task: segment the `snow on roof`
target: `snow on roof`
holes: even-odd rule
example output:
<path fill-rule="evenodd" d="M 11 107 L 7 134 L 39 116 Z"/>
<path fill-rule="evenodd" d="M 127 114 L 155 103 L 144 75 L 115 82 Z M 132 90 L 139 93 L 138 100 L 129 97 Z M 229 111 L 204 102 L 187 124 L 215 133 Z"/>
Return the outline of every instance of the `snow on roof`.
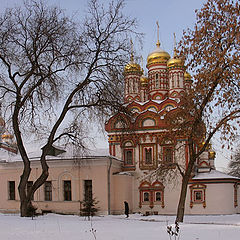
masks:
<path fill-rule="evenodd" d="M 211 170 L 212 171 L 208 172 L 199 173 L 191 179 L 196 180 L 213 179 L 236 179 L 240 180 L 240 178 L 232 176 L 222 172 L 215 170 L 211 169 Z"/>
<path fill-rule="evenodd" d="M 118 173 L 114 173 L 114 175 L 122 175 L 133 176 L 133 174 L 129 172 L 116 172 Z"/>
<path fill-rule="evenodd" d="M 47 156 L 47 159 L 63 159 L 77 157 L 100 157 L 109 156 L 109 152 L 107 148 L 102 148 L 88 149 L 84 151 L 81 150 L 77 151 L 72 147 L 74 146 L 68 146 L 64 149 L 67 151 L 57 156 Z M 18 161 L 22 161 L 21 155 L 20 155 L 18 151 L 18 154 L 14 154 L 7 151 L 3 149 L 0 149 L 0 161 L 13 162 Z M 42 151 L 41 147 L 36 145 L 31 145 L 33 146 L 28 146 L 27 149 L 28 156 L 30 160 L 39 160 L 39 159 L 41 155 Z"/>
<path fill-rule="evenodd" d="M 133 102 L 137 103 L 138 104 L 143 106 L 144 105 L 151 101 L 156 103 L 159 104 L 160 104 L 168 99 L 169 98 L 166 98 L 162 100 L 148 100 L 143 102 L 134 100 Z M 125 107 L 133 103 L 131 102 L 125 104 L 122 106 L 126 106 Z M 173 100 L 175 99 L 170 99 Z"/>
<path fill-rule="evenodd" d="M 2 148 L 0 148 L 0 161 L 5 161 L 3 160 L 8 161 L 17 155 L 18 154 L 12 153 Z"/>

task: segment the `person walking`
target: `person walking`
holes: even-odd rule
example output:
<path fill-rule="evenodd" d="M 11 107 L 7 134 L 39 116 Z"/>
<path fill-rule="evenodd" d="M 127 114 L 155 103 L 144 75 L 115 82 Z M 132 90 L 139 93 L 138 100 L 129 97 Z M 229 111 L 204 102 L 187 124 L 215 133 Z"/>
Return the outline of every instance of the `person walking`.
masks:
<path fill-rule="evenodd" d="M 130 217 L 129 216 L 129 206 L 127 201 L 124 201 L 125 211 L 126 218 Z"/>

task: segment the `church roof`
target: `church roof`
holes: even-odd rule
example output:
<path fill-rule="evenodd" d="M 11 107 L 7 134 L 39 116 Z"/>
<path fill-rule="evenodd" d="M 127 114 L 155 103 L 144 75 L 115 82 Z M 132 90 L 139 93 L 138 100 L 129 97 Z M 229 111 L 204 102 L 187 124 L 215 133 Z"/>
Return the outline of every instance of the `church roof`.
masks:
<path fill-rule="evenodd" d="M 75 150 L 72 146 L 67 146 L 65 150 L 67 151 L 57 156 L 47 156 L 47 159 L 63 159 L 77 157 L 104 157 L 109 156 L 109 152 L 108 149 L 102 148 L 89 149 L 84 152 L 79 152 Z M 19 153 L 17 154 L 13 154 L 3 149 L 0 149 L 0 162 L 3 161 L 9 162 L 22 161 L 22 159 Z M 29 149 L 28 147 L 27 152 L 30 160 L 39 160 L 42 152 L 41 147 L 32 145 Z"/>
<path fill-rule="evenodd" d="M 215 180 L 224 179 L 233 179 L 240 180 L 240 178 L 229 175 L 225 173 L 221 172 L 217 170 L 212 170 L 214 169 L 210 170 L 210 172 L 207 172 L 199 173 L 192 178 L 192 180 L 210 180 L 217 179 Z"/>

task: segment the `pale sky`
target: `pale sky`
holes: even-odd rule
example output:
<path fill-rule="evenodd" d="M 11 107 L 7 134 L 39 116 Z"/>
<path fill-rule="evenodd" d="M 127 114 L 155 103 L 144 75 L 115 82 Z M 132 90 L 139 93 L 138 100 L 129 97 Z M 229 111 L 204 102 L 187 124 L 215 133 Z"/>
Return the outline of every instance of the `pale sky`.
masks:
<path fill-rule="evenodd" d="M 156 21 L 159 21 L 160 31 L 160 36 L 161 48 L 168 52 L 171 56 L 173 53 L 173 33 L 176 33 L 177 42 L 181 38 L 183 29 L 192 28 L 195 21 L 195 9 L 200 9 L 203 4 L 207 0 L 125 0 L 126 5 L 124 10 L 127 15 L 137 18 L 139 23 L 138 31 L 145 34 L 143 41 L 143 51 L 139 55 L 143 56 L 144 66 L 146 63 L 146 59 L 148 54 L 155 49 L 155 45 L 157 40 L 157 30 Z M 87 7 L 88 0 L 46 0 L 47 3 L 56 5 L 65 10 L 71 15 L 73 14 L 80 19 Z M 0 13 L 7 7 L 11 7 L 17 4 L 21 4 L 23 0 L 0 0 Z M 100 0 L 105 3 L 111 0 Z"/>
<path fill-rule="evenodd" d="M 137 18 L 139 23 L 138 31 L 145 34 L 143 41 L 143 50 L 138 55 L 143 55 L 143 64 L 146 65 L 146 59 L 149 53 L 155 50 L 157 38 L 157 28 L 156 21 L 159 21 L 160 31 L 160 36 L 161 48 L 168 52 L 172 57 L 173 53 L 173 33 L 176 33 L 176 38 L 178 42 L 181 38 L 183 30 L 189 28 L 193 28 L 195 21 L 195 9 L 200 9 L 207 0 L 125 0 L 126 5 L 124 11 L 128 15 Z M 46 0 L 47 3 L 51 5 L 56 5 L 66 10 L 67 14 L 73 15 L 80 19 L 83 16 L 87 6 L 88 0 Z M 219 170 L 224 170 L 227 166 L 230 153 L 228 150 L 222 150 L 220 146 L 223 145 L 217 140 L 216 140 L 213 147 L 217 153 L 216 165 Z M 22 3 L 22 0 L 0 0 L 0 12 L 3 12 L 6 7 L 12 7 L 17 4 L 18 5 Z M 107 139 L 100 138 L 97 145 L 99 147 L 107 147 Z M 106 3 L 110 0 L 102 0 L 102 2 Z"/>

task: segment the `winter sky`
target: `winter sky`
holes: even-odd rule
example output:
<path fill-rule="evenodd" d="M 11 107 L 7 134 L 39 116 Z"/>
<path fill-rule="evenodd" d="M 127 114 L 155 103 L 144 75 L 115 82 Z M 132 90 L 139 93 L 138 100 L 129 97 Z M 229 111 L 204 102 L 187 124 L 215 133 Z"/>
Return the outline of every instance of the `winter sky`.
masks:
<path fill-rule="evenodd" d="M 181 40 L 182 32 L 188 28 L 193 28 L 195 21 L 195 10 L 201 8 L 206 1 L 207 0 L 125 0 L 125 6 L 124 10 L 126 14 L 137 18 L 139 23 L 138 32 L 144 33 L 142 50 L 138 54 L 143 56 L 143 64 L 145 67 L 148 54 L 155 49 L 157 38 L 157 27 L 156 22 L 159 21 L 161 48 L 168 52 L 172 57 L 174 41 L 172 36 L 175 32 L 177 41 Z M 80 19 L 85 14 L 89 0 L 45 0 L 50 5 L 56 5 L 66 10 L 67 14 L 74 15 L 75 17 Z M 227 166 L 229 159 L 230 153 L 228 150 L 222 149 L 219 140 L 214 140 L 214 149 L 217 153 L 217 158 L 216 165 L 219 170 L 224 170 Z M 3 12 L 5 8 L 17 5 L 22 4 L 23 0 L 0 0 L 0 12 Z M 99 138 L 97 146 L 100 147 L 107 147 L 107 142 L 106 138 Z M 111 0 L 100 0 L 105 3 Z"/>
<path fill-rule="evenodd" d="M 141 54 L 144 60 L 144 66 L 146 63 L 146 59 L 148 54 L 155 49 L 155 45 L 157 40 L 157 28 L 156 21 L 159 21 L 160 31 L 160 37 L 161 47 L 171 55 L 173 51 L 173 33 L 176 33 L 177 42 L 181 38 L 183 30 L 192 27 L 195 21 L 195 9 L 200 9 L 202 5 L 207 1 L 205 0 L 135 0 L 125 0 L 125 6 L 124 10 L 127 15 L 137 18 L 139 23 L 138 31 L 145 34 L 143 41 L 143 49 Z M 88 0 L 44 0 L 50 5 L 56 5 L 66 10 L 68 14 L 78 17 L 83 15 L 87 8 Z M 12 7 L 17 4 L 17 5 L 21 4 L 24 0 L 0 0 L 0 9 L 1 13 L 6 7 Z M 105 3 L 111 0 L 100 0 Z"/>

